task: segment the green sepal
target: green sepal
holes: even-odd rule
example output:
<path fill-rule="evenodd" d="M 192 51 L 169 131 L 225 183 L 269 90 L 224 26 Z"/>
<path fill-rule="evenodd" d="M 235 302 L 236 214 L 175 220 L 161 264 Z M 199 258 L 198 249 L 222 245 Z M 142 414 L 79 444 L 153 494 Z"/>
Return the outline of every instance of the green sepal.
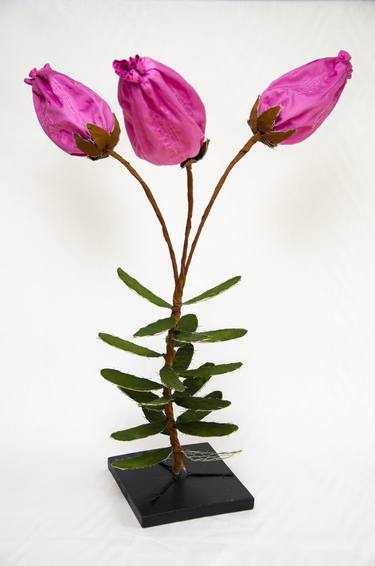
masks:
<path fill-rule="evenodd" d="M 166 331 L 172 328 L 176 325 L 176 320 L 173 316 L 167 318 L 161 319 L 149 324 L 146 326 L 139 329 L 134 335 L 134 337 L 139 337 L 156 335 Z"/>
<path fill-rule="evenodd" d="M 111 466 L 115 468 L 124 469 L 139 469 L 143 468 L 150 467 L 166 460 L 170 456 L 171 452 L 171 447 L 156 450 L 148 451 L 140 455 L 127 458 L 124 460 L 116 460 L 111 462 Z"/>
<path fill-rule="evenodd" d="M 173 369 L 178 373 L 187 370 L 190 365 L 192 358 L 194 354 L 194 347 L 191 343 L 187 343 L 178 349 L 175 355 L 173 363 Z"/>
<path fill-rule="evenodd" d="M 241 276 L 235 276 L 216 286 L 189 300 L 184 302 L 183 305 L 188 305 L 211 298 L 223 292 L 236 284 L 241 280 Z"/>
<path fill-rule="evenodd" d="M 185 390 L 185 386 L 183 384 L 179 379 L 177 374 L 173 368 L 166 364 L 162 368 L 159 373 L 162 383 L 167 387 L 182 392 Z"/>
<path fill-rule="evenodd" d="M 247 329 L 235 328 L 230 328 L 228 329 L 212 330 L 204 332 L 176 332 L 176 340 L 183 342 L 203 342 L 210 343 L 222 341 L 226 341 L 238 338 L 243 336 L 247 333 Z"/>
<path fill-rule="evenodd" d="M 98 336 L 106 343 L 122 350 L 130 352 L 140 356 L 149 357 L 161 357 L 162 354 L 131 342 L 127 341 L 115 336 L 109 334 L 103 333 L 99 333 Z"/>
<path fill-rule="evenodd" d="M 178 323 L 178 330 L 186 332 L 195 332 L 198 326 L 198 320 L 196 315 L 194 314 L 187 314 L 183 316 L 182 316 Z"/>
<path fill-rule="evenodd" d="M 150 302 L 160 307 L 168 308 L 172 308 L 172 305 L 156 295 L 144 286 L 134 278 L 120 268 L 118 268 L 117 273 L 120 278 L 128 287 L 134 291 L 139 295 L 146 299 Z"/>
<path fill-rule="evenodd" d="M 140 406 L 151 410 L 157 410 L 162 411 L 167 404 L 171 401 L 171 397 L 156 397 L 156 398 L 150 401 L 143 402 L 139 403 Z"/>
<path fill-rule="evenodd" d="M 196 436 L 206 437 L 215 436 L 224 436 L 232 433 L 238 430 L 238 426 L 234 424 L 228 423 L 203 422 L 199 421 L 194 422 L 190 421 L 188 422 L 176 422 L 176 427 L 180 432 L 191 435 Z"/>
<path fill-rule="evenodd" d="M 187 378 L 195 378 L 211 376 L 215 375 L 219 375 L 227 373 L 234 371 L 238 369 L 243 365 L 240 361 L 235 363 L 225 364 L 219 364 L 217 365 L 213 364 L 207 365 L 205 364 L 195 369 L 179 372 L 179 376 Z"/>
<path fill-rule="evenodd" d="M 145 378 L 141 378 L 130 374 L 120 372 L 120 371 L 108 368 L 101 370 L 102 377 L 114 384 L 129 390 L 138 391 L 150 391 L 159 389 L 163 388 L 161 384 Z"/>
<path fill-rule="evenodd" d="M 160 433 L 164 429 L 166 425 L 163 421 L 156 421 L 158 422 L 144 424 L 124 430 L 118 431 L 111 434 L 111 437 L 116 440 L 123 441 L 130 441 L 144 438 Z"/>
<path fill-rule="evenodd" d="M 212 411 L 195 411 L 189 409 L 180 414 L 177 418 L 176 422 L 199 421 L 210 414 Z M 222 399 L 222 391 L 213 391 L 205 396 L 205 398 L 209 398 Z"/>
<path fill-rule="evenodd" d="M 231 403 L 230 401 L 209 397 L 202 397 L 182 396 L 175 399 L 176 404 L 185 408 L 194 410 L 195 411 L 210 411 L 222 409 L 228 407 Z"/>

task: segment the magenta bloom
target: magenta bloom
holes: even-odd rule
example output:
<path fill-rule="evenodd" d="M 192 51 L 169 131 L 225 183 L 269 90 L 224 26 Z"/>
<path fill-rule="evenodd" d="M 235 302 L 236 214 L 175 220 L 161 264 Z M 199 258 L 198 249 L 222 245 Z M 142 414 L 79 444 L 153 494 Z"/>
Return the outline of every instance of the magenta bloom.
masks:
<path fill-rule="evenodd" d="M 113 61 L 113 67 L 119 76 L 118 95 L 119 102 L 123 110 L 126 130 L 134 150 L 139 157 L 157 165 L 171 165 L 178 164 L 191 157 L 195 157 L 199 152 L 204 140 L 206 117 L 204 105 L 196 92 L 177 72 L 163 64 L 148 57 L 141 57 L 137 55 L 129 60 Z"/>
<path fill-rule="evenodd" d="M 111 133 L 114 127 L 114 117 L 108 104 L 98 95 L 86 86 L 63 74 L 53 70 L 47 63 L 43 68 L 30 70 L 29 77 L 24 81 L 32 86 L 33 100 L 36 113 L 43 130 L 52 141 L 67 153 L 77 156 L 87 156 L 77 146 L 73 134 L 77 134 L 86 140 L 91 139 L 86 127 L 87 123 L 96 125 Z"/>
<path fill-rule="evenodd" d="M 350 79 L 352 73 L 351 56 L 345 51 L 340 51 L 337 57 L 331 57 L 318 59 L 295 69 L 287 73 L 271 83 L 265 91 L 261 94 L 258 115 L 272 107 L 280 106 L 281 110 L 276 120 L 273 131 L 285 131 L 294 129 L 295 133 L 280 143 L 287 144 L 294 144 L 302 141 L 311 135 L 322 123 L 334 108 L 348 79 Z"/>

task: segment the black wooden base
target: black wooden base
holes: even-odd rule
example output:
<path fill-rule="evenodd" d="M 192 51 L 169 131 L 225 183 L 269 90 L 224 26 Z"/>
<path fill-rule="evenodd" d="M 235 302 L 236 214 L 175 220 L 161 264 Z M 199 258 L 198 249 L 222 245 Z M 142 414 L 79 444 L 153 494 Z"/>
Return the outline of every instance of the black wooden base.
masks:
<path fill-rule="evenodd" d="M 201 517 L 250 509 L 254 507 L 254 498 L 222 460 L 207 462 L 194 462 L 186 460 L 188 474 L 185 478 L 176 480 L 171 470 L 170 460 L 145 469 L 135 470 L 122 470 L 111 467 L 111 462 L 140 454 L 140 452 L 116 456 L 108 458 L 108 467 L 142 527 L 148 527 Z M 209 443 L 183 445 L 183 449 L 207 451 L 214 451 Z"/>

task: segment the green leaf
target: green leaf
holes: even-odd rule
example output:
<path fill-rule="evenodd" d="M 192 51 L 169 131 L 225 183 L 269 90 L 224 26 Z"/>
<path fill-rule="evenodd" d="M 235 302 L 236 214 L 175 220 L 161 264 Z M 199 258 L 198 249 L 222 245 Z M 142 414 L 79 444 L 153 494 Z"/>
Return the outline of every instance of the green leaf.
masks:
<path fill-rule="evenodd" d="M 198 320 L 195 314 L 187 314 L 183 316 L 182 316 L 178 324 L 178 330 L 182 331 L 191 332 L 195 332 L 198 326 Z"/>
<path fill-rule="evenodd" d="M 184 379 L 183 383 L 186 389 L 186 393 L 193 395 L 203 388 L 203 387 L 211 378 L 211 376 L 205 376 L 207 377 L 192 378 L 188 378 Z"/>
<path fill-rule="evenodd" d="M 210 414 L 212 411 L 195 411 L 190 409 L 185 411 L 178 416 L 176 422 L 199 421 Z M 222 399 L 222 391 L 213 391 L 205 396 L 205 398 L 209 398 Z"/>
<path fill-rule="evenodd" d="M 118 268 L 117 273 L 120 278 L 129 288 L 133 290 L 138 294 L 152 303 L 160 307 L 168 308 L 172 308 L 172 305 L 156 295 L 120 268 Z"/>
<path fill-rule="evenodd" d="M 99 337 L 108 344 L 118 348 L 122 350 L 130 352 L 141 356 L 150 357 L 161 357 L 162 354 L 128 341 L 121 339 L 121 338 L 104 333 L 99 333 Z"/>
<path fill-rule="evenodd" d="M 179 379 L 177 374 L 172 367 L 166 364 L 159 372 L 162 383 L 167 387 L 181 392 L 185 390 L 185 387 Z"/>
<path fill-rule="evenodd" d="M 169 317 L 167 318 L 158 320 L 146 326 L 139 329 L 134 335 L 134 337 L 138 337 L 149 336 L 161 333 L 172 328 L 176 325 L 176 321 L 174 317 Z"/>
<path fill-rule="evenodd" d="M 142 402 L 141 401 L 140 406 L 150 409 L 155 410 L 163 410 L 164 407 L 170 402 L 171 398 L 169 397 L 157 397 L 157 398 L 150 401 Z"/>
<path fill-rule="evenodd" d="M 124 441 L 128 441 L 145 438 L 146 437 L 160 433 L 165 427 L 165 423 L 162 421 L 150 423 L 140 425 L 135 427 L 120 431 L 114 432 L 110 436 L 116 440 Z"/>
<path fill-rule="evenodd" d="M 144 452 L 143 454 L 131 457 L 129 457 L 124 460 L 116 460 L 111 462 L 112 467 L 122 469 L 138 469 L 143 468 L 150 467 L 159 463 L 165 460 L 170 456 L 171 452 L 171 447 L 161 449 Z"/>
<path fill-rule="evenodd" d="M 155 394 L 151 392 L 145 391 L 135 391 L 123 388 L 123 387 L 118 386 L 119 390 L 125 394 L 130 398 L 138 403 L 144 403 L 152 401 L 158 398 L 159 397 Z"/>
<path fill-rule="evenodd" d="M 186 305 L 192 304 L 197 302 L 211 298 L 223 292 L 236 284 L 241 280 L 241 276 L 235 276 L 216 286 L 189 300 L 184 302 L 183 304 Z"/>
<path fill-rule="evenodd" d="M 173 367 L 177 373 L 187 370 L 191 362 L 194 352 L 194 345 L 188 343 L 178 349 L 175 356 L 173 363 Z"/>
<path fill-rule="evenodd" d="M 179 372 L 179 375 L 186 378 L 194 378 L 203 377 L 228 373 L 234 371 L 242 366 L 242 362 L 236 362 L 236 363 L 212 365 L 207 365 L 205 364 L 195 369 Z"/>
<path fill-rule="evenodd" d="M 107 380 L 123 388 L 135 391 L 150 391 L 160 389 L 162 388 L 162 385 L 156 382 L 143 378 L 138 377 L 130 374 L 120 372 L 120 371 L 108 368 L 101 370 L 101 375 Z"/>
<path fill-rule="evenodd" d="M 207 437 L 212 436 L 224 436 L 232 433 L 238 430 L 238 426 L 234 424 L 227 423 L 203 422 L 197 421 L 199 422 L 180 422 L 176 423 L 176 426 L 179 431 L 183 433 L 195 436 Z"/>
<path fill-rule="evenodd" d="M 150 423 L 159 422 L 164 422 L 166 427 L 167 425 L 166 418 L 163 412 L 162 411 L 146 409 L 147 408 L 142 408 L 143 413 L 145 417 Z M 162 434 L 164 434 L 168 435 L 168 431 L 162 431 Z"/>
<path fill-rule="evenodd" d="M 175 399 L 176 404 L 185 408 L 190 409 L 197 411 L 209 411 L 221 409 L 228 407 L 231 404 L 230 401 L 215 398 L 205 397 L 196 397 L 182 396 Z"/>
<path fill-rule="evenodd" d="M 214 330 L 203 332 L 176 332 L 176 339 L 181 342 L 214 342 L 231 340 L 237 338 L 244 336 L 248 331 L 245 329 L 235 328 L 226 329 Z"/>

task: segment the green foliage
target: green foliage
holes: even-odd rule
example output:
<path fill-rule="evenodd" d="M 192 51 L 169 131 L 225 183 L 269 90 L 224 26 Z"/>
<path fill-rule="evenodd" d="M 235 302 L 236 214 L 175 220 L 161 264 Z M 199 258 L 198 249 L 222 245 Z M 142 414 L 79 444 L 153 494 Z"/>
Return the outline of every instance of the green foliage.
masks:
<path fill-rule="evenodd" d="M 165 424 L 162 420 L 157 422 L 144 424 L 135 427 L 120 431 L 115 432 L 111 434 L 111 437 L 116 440 L 124 441 L 128 441 L 145 438 L 149 436 L 157 434 L 161 432 L 165 428 Z"/>
<path fill-rule="evenodd" d="M 121 280 L 131 289 L 141 296 L 157 306 L 171 309 L 173 305 L 171 305 L 163 299 L 159 297 L 142 285 L 136 279 L 132 277 L 120 268 L 118 268 L 117 273 Z"/>
<path fill-rule="evenodd" d="M 190 332 L 176 331 L 176 340 L 183 342 L 214 342 L 225 341 L 235 339 L 243 336 L 247 333 L 247 329 L 235 328 L 226 329 L 214 330 L 203 332 Z"/>
<path fill-rule="evenodd" d="M 166 364 L 165 364 L 163 368 L 159 372 L 162 383 L 167 387 L 181 392 L 185 390 L 183 383 L 179 380 L 178 376 L 174 369 Z"/>
<path fill-rule="evenodd" d="M 218 285 L 187 301 L 182 304 L 188 305 L 211 298 L 223 292 L 239 282 L 242 276 L 235 276 Z"/>
<path fill-rule="evenodd" d="M 195 314 L 187 314 L 183 316 L 182 316 L 178 324 L 178 330 L 186 332 L 195 332 L 198 326 L 198 320 Z"/>
<path fill-rule="evenodd" d="M 165 415 L 162 411 L 150 409 L 147 409 L 143 407 L 142 410 L 145 417 L 150 423 L 159 422 L 164 422 L 166 428 L 167 424 Z M 169 435 L 167 430 L 163 430 L 162 433 L 163 434 Z"/>
<path fill-rule="evenodd" d="M 154 400 L 158 398 L 159 397 L 155 394 L 151 392 L 147 391 L 135 391 L 123 388 L 123 387 L 118 386 L 119 390 L 125 394 L 130 398 L 140 404 L 142 403 L 146 403 Z"/>
<path fill-rule="evenodd" d="M 172 328 L 176 325 L 176 321 L 174 317 L 169 317 L 167 318 L 158 320 L 146 326 L 139 329 L 134 335 L 134 337 L 138 337 L 149 336 L 161 333 Z"/>
<path fill-rule="evenodd" d="M 175 400 L 176 404 L 185 408 L 190 409 L 197 411 L 209 411 L 221 409 L 228 407 L 231 403 L 229 401 L 216 398 L 205 397 L 201 397 L 181 396 Z"/>
<path fill-rule="evenodd" d="M 104 369 L 100 371 L 103 378 L 119 386 L 129 390 L 138 391 L 150 391 L 159 389 L 163 388 L 161 384 L 147 379 L 138 377 L 130 374 L 120 372 L 120 371 L 112 369 Z"/>
<path fill-rule="evenodd" d="M 120 349 L 126 351 L 142 356 L 149 357 L 161 357 L 162 354 L 131 342 L 121 339 L 121 338 L 104 333 L 99 333 L 98 335 L 100 339 L 101 339 L 108 344 Z"/>
<path fill-rule="evenodd" d="M 212 412 L 208 410 L 206 411 L 195 411 L 190 409 L 185 411 L 177 417 L 177 422 L 198 421 L 209 415 Z M 222 399 L 222 391 L 213 391 L 204 397 L 207 398 Z"/>
<path fill-rule="evenodd" d="M 237 362 L 235 363 L 225 364 L 221 364 L 217 365 L 213 364 L 207 365 L 205 364 L 195 369 L 179 372 L 180 376 L 188 378 L 194 378 L 205 377 L 214 375 L 218 375 L 228 373 L 234 371 L 242 366 L 242 362 Z"/>
<path fill-rule="evenodd" d="M 238 430 L 238 426 L 234 424 L 228 423 L 202 422 L 199 421 L 195 422 L 180 422 L 182 421 L 176 423 L 176 426 L 179 431 L 183 433 L 195 436 L 207 437 L 212 436 L 224 436 L 232 433 Z"/>
<path fill-rule="evenodd" d="M 162 411 L 166 405 L 170 402 L 171 398 L 172 397 L 155 397 L 157 398 L 150 401 L 142 402 L 141 401 L 140 405 L 145 408 L 151 409 L 155 411 L 157 410 Z"/>
<path fill-rule="evenodd" d="M 186 389 L 186 393 L 192 395 L 193 395 L 203 388 L 204 385 L 210 380 L 211 376 L 205 376 L 207 377 L 191 378 L 187 378 L 183 380 L 183 383 Z"/>
<path fill-rule="evenodd" d="M 190 342 L 177 349 L 173 363 L 173 367 L 175 371 L 179 374 L 179 372 L 187 370 L 191 362 L 192 358 L 194 354 L 194 347 Z"/>
<path fill-rule="evenodd" d="M 161 449 L 149 451 L 137 456 L 130 457 L 124 460 L 117 460 L 112 462 L 112 467 L 122 469 L 138 469 L 143 468 L 150 467 L 159 463 L 165 460 L 170 456 L 171 452 L 171 447 Z"/>

